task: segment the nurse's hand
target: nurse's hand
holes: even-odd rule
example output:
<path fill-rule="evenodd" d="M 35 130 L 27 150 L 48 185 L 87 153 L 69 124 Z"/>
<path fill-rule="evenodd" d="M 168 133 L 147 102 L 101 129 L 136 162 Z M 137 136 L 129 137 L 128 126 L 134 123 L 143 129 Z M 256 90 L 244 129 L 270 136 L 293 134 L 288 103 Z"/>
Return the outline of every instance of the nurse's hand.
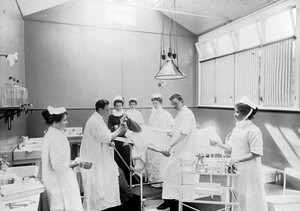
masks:
<path fill-rule="evenodd" d="M 232 159 L 229 161 L 229 165 L 234 165 L 240 162 L 239 159 Z"/>
<path fill-rule="evenodd" d="M 214 140 L 209 139 L 211 147 L 212 146 L 217 146 L 218 142 Z"/>

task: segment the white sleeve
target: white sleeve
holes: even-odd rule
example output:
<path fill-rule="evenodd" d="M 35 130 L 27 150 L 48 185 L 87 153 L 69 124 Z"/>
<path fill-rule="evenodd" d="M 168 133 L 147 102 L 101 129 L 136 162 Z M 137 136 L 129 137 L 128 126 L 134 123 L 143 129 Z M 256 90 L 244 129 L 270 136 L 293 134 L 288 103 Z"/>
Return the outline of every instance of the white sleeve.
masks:
<path fill-rule="evenodd" d="M 172 129 L 174 125 L 174 120 L 172 116 L 168 111 L 167 113 L 167 123 L 169 128 Z"/>
<path fill-rule="evenodd" d="M 260 130 L 259 129 L 257 130 L 252 130 L 248 131 L 248 139 L 250 150 L 252 153 L 257 154 L 262 156 L 263 154 L 263 143 L 262 134 Z"/>
<path fill-rule="evenodd" d="M 59 140 L 55 140 L 49 145 L 50 161 L 52 167 L 55 171 L 60 172 L 68 169 L 70 164 L 70 152 L 66 152 L 69 151 L 63 146 L 62 146 L 60 141 Z"/>
<path fill-rule="evenodd" d="M 185 115 L 181 123 L 180 130 L 181 134 L 183 134 L 188 135 L 192 130 L 192 123 L 191 125 L 192 119 L 191 121 L 190 115 Z"/>
<path fill-rule="evenodd" d="M 89 126 L 91 126 L 90 131 L 96 139 L 97 140 L 104 143 L 109 143 L 111 140 L 112 135 L 108 128 L 103 128 L 103 125 L 99 124 L 99 123 L 94 122 Z M 106 124 L 105 127 L 107 127 Z"/>

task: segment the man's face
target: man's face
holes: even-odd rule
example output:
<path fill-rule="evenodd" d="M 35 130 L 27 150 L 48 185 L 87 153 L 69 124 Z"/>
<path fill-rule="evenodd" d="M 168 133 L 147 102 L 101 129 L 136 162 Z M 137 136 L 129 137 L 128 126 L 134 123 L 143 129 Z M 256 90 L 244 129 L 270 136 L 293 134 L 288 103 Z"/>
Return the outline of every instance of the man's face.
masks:
<path fill-rule="evenodd" d="M 182 108 L 183 104 L 184 103 L 180 101 L 176 98 L 175 97 L 172 101 L 171 99 L 171 103 L 174 109 L 179 110 Z"/>
<path fill-rule="evenodd" d="M 110 111 L 109 105 L 106 105 L 103 109 L 99 108 L 99 111 L 100 115 L 104 116 L 109 115 L 109 111 Z"/>

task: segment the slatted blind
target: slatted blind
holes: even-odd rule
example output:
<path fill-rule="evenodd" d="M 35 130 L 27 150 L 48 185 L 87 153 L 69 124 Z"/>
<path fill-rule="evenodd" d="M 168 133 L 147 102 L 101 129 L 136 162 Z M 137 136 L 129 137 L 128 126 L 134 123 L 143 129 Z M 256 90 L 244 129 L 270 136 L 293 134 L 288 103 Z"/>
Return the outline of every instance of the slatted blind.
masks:
<path fill-rule="evenodd" d="M 201 63 L 200 90 L 200 103 L 203 105 L 213 105 L 215 100 L 215 60 L 210 60 Z"/>
<path fill-rule="evenodd" d="M 216 62 L 216 103 L 219 105 L 233 105 L 234 101 L 234 55 L 230 55 L 228 56 L 222 57 L 215 60 Z"/>
<path fill-rule="evenodd" d="M 235 85 L 235 97 L 237 102 L 240 99 L 244 96 L 248 96 L 249 99 L 255 103 L 258 104 L 259 88 L 259 48 L 254 48 L 256 49 L 247 50 L 236 54 L 236 58 Z"/>
<path fill-rule="evenodd" d="M 293 105 L 292 95 L 293 89 L 293 74 L 292 70 L 293 52 L 293 38 L 292 38 L 281 41 L 267 45 L 262 47 L 262 57 L 261 66 L 262 72 L 261 83 L 261 87 L 262 105 L 265 107 L 292 107 Z"/>

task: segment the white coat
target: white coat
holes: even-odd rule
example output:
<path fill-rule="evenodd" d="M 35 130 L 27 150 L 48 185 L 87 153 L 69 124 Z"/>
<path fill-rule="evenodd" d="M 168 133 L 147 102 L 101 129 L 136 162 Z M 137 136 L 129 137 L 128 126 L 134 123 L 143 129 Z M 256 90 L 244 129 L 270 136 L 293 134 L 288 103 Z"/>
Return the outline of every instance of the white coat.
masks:
<path fill-rule="evenodd" d="M 173 132 L 172 142 L 175 142 L 180 135 L 183 134 L 187 135 L 183 140 L 173 147 L 171 151 L 171 155 L 169 158 L 167 166 L 164 177 L 163 186 L 162 199 L 179 199 L 180 187 L 181 183 L 180 178 L 180 157 L 185 153 L 195 153 L 196 133 L 196 121 L 194 115 L 191 110 L 184 106 L 183 106 L 176 116 L 174 125 Z"/>
<path fill-rule="evenodd" d="M 267 211 L 267 206 L 264 186 L 262 177 L 261 162 L 261 157 L 256 158 L 245 162 L 240 162 L 238 165 L 238 170 L 241 176 L 233 178 L 233 188 L 237 193 L 239 201 L 239 211 Z M 249 120 L 241 122 L 235 127 L 229 140 L 227 144 L 232 147 L 231 158 L 235 159 L 243 157 L 251 152 L 263 156 L 263 144 L 262 135 L 260 129 L 256 126 Z"/>
<path fill-rule="evenodd" d="M 149 126 L 150 126 L 165 130 L 170 130 L 173 126 L 174 124 L 174 120 L 172 116 L 169 112 L 162 108 L 156 108 L 158 109 L 153 108 L 151 113 L 150 115 L 149 122 Z"/>
<path fill-rule="evenodd" d="M 49 126 L 49 128 L 43 139 L 42 160 L 42 179 L 47 191 L 48 199 L 51 211 L 79 211 L 83 210 L 81 200 L 78 184 L 73 170 L 69 167 L 70 163 L 70 148 L 69 143 L 66 137 L 62 132 L 55 128 Z"/>
<path fill-rule="evenodd" d="M 148 161 L 147 167 L 148 175 L 149 179 L 151 182 L 162 181 L 164 175 L 168 160 L 168 158 L 161 154 L 153 151 L 149 150 L 147 155 Z M 152 127 L 160 129 L 167 131 L 171 130 L 174 124 L 174 120 L 170 113 L 162 108 L 156 108 L 158 109 L 153 108 L 149 120 L 149 125 Z M 164 134 L 159 134 L 164 138 L 160 139 L 160 140 L 164 142 L 159 144 L 162 146 L 166 146 L 168 147 L 171 143 L 171 139 L 166 133 Z"/>
<path fill-rule="evenodd" d="M 144 120 L 142 115 L 140 111 L 135 109 L 133 109 L 135 110 L 131 109 L 127 111 L 126 112 L 126 113 L 130 119 L 131 119 L 137 123 L 140 124 L 144 124 Z"/>
<path fill-rule="evenodd" d="M 88 120 L 85 126 L 83 138 L 81 143 L 80 154 L 81 161 L 93 162 L 93 165 L 91 169 L 81 169 L 85 197 L 84 200 L 84 208 L 88 211 L 97 211 L 120 205 L 120 201 L 118 177 L 118 167 L 114 159 L 113 152 L 111 148 L 107 145 L 111 140 L 111 133 L 104 121 L 102 116 L 96 112 L 88 119 Z"/>

